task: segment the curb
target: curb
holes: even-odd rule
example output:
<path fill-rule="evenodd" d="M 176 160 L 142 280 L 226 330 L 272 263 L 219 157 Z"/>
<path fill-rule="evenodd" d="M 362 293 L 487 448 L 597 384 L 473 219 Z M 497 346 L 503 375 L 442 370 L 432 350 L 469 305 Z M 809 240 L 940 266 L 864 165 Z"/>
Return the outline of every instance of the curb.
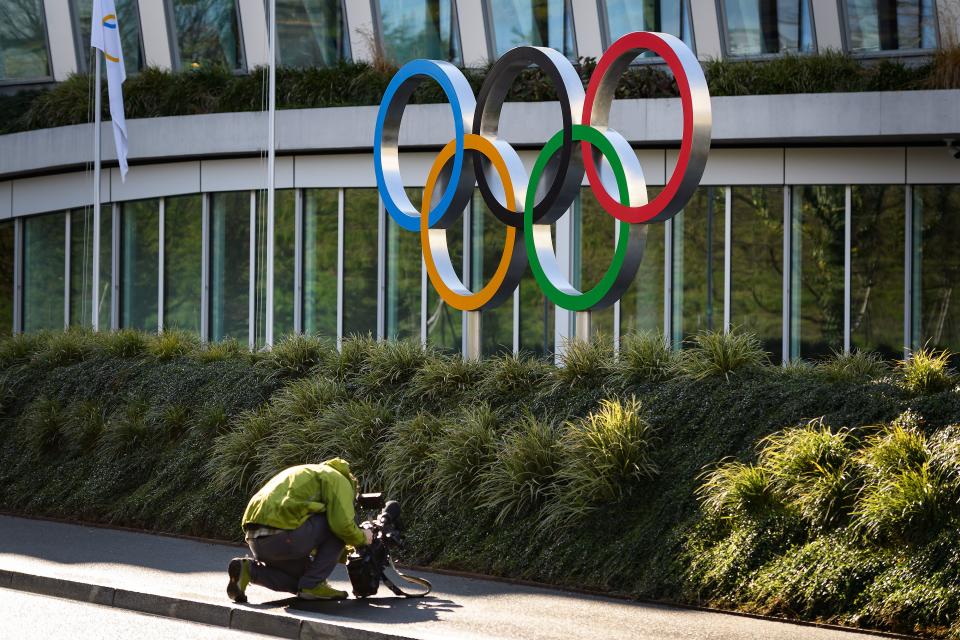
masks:
<path fill-rule="evenodd" d="M 0 587 L 42 595 L 56 597 L 196 623 L 296 640 L 416 640 L 412 637 L 368 630 L 316 620 L 310 620 L 260 611 L 239 606 L 220 605 L 85 583 L 0 569 Z"/>

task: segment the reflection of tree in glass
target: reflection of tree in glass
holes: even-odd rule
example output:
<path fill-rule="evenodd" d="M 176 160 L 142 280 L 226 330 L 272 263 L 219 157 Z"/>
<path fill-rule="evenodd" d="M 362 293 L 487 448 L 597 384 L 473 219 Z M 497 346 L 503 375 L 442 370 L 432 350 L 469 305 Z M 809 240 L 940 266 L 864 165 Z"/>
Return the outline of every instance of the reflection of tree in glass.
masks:
<path fill-rule="evenodd" d="M 23 287 L 23 329 L 27 332 L 48 329 L 63 329 L 64 323 L 65 219 L 63 212 L 26 218 L 24 222 Z"/>
<path fill-rule="evenodd" d="M 10 335 L 13 328 L 13 296 L 14 268 L 14 222 L 9 221 L 0 223 L 0 335 Z"/>
<path fill-rule="evenodd" d="M 165 242 L 164 277 L 165 286 L 164 297 L 164 328 L 200 332 L 202 229 L 202 201 L 199 195 L 166 198 L 165 203 L 165 225 L 164 238 Z"/>
<path fill-rule="evenodd" d="M 929 342 L 934 347 L 960 351 L 960 300 L 952 293 L 960 277 L 960 252 L 956 251 L 960 243 L 960 186 L 917 186 L 915 190 L 914 215 L 914 347 Z"/>
<path fill-rule="evenodd" d="M 125 67 L 128 75 L 143 69 L 140 40 L 140 21 L 137 0 L 116 0 L 116 6 L 120 31 Z M 78 45 L 87 69 L 91 69 L 92 50 L 89 46 L 90 36 L 92 4 L 91 0 L 73 0 L 74 14 L 80 34 L 80 41 Z"/>
<path fill-rule="evenodd" d="M 458 32 L 451 0 L 420 0 L 413 2 L 406 0 L 380 0 L 382 35 L 386 56 L 393 62 L 399 65 L 415 58 L 441 59 L 456 62 L 460 60 Z"/>
<path fill-rule="evenodd" d="M 235 0 L 173 0 L 175 18 L 181 65 L 186 68 L 195 68 L 204 65 L 222 65 L 230 69 L 239 69 L 241 59 L 239 33 Z"/>
<path fill-rule="evenodd" d="M 277 0 L 276 5 L 278 59 L 282 65 L 292 67 L 331 66 L 348 57 L 349 45 L 348 45 L 341 2 L 328 0 Z"/>
<path fill-rule="evenodd" d="M 13 79 L 42 78 L 50 75 L 45 38 L 44 19 L 44 12 L 41 0 L 3 0 L 0 4 L 0 79 Z"/>

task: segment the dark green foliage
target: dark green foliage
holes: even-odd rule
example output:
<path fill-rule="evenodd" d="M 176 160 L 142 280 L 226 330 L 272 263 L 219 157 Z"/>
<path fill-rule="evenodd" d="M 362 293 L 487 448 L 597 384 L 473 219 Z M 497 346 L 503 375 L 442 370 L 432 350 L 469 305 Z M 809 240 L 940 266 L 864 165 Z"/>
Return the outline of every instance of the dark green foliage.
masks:
<path fill-rule="evenodd" d="M 720 96 L 957 88 L 957 49 L 940 51 L 931 63 L 917 67 L 890 60 L 867 65 L 849 56 L 832 52 L 815 55 L 782 56 L 765 62 L 716 60 L 703 63 L 712 96 Z M 241 76 L 223 68 L 206 68 L 173 73 L 150 68 L 128 78 L 123 88 L 127 118 L 141 118 L 227 112 L 265 110 L 265 69 L 259 68 Z M 297 109 L 378 104 L 396 68 L 388 64 L 344 63 L 329 68 L 277 69 L 277 100 L 279 109 Z M 88 75 L 75 75 L 45 91 L 26 91 L 0 98 L 0 133 L 92 122 L 93 81 Z M 629 69 L 617 85 L 616 98 L 663 98 L 678 96 L 675 80 L 660 66 L 638 65 Z M 556 100 L 556 91 L 550 79 L 537 68 L 522 71 L 508 93 L 508 100 L 527 102 Z M 422 83 L 413 94 L 412 103 L 435 103 L 447 100 L 436 83 Z M 466 78 L 477 93 L 489 69 L 465 69 Z M 585 85 L 596 65 L 593 59 L 581 59 L 578 70 Z M 103 117 L 108 117 L 106 102 Z"/>
<path fill-rule="evenodd" d="M 408 344 L 384 344 L 366 337 L 345 340 L 339 353 L 318 340 L 290 338 L 271 351 L 251 354 L 237 344 L 201 346 L 188 336 L 29 336 L 0 341 L 0 509 L 234 539 L 243 505 L 258 485 L 283 466 L 345 456 L 366 488 L 383 490 L 402 501 L 409 534 L 405 561 L 664 598 L 943 635 L 957 622 L 960 472 L 960 427 L 960 391 L 918 394 L 901 386 L 902 376 L 825 375 L 821 365 L 783 368 L 756 361 L 749 339 L 707 335 L 695 355 L 676 356 L 656 335 L 626 340 L 618 360 L 605 346 L 579 344 L 567 357 L 565 370 L 535 358 L 503 356 L 475 363 Z"/>
<path fill-rule="evenodd" d="M 829 380 L 835 382 L 866 382 L 881 378 L 889 373 L 889 368 L 878 354 L 859 350 L 854 350 L 849 352 L 835 352 L 828 358 L 817 363 L 817 370 Z"/>
<path fill-rule="evenodd" d="M 729 333 L 715 332 L 699 332 L 689 340 L 689 345 L 676 356 L 673 366 L 675 372 L 693 379 L 702 379 L 714 376 L 722 376 L 728 379 L 733 373 L 755 369 L 769 363 L 769 359 L 760 342 L 754 335 L 733 331 Z"/>

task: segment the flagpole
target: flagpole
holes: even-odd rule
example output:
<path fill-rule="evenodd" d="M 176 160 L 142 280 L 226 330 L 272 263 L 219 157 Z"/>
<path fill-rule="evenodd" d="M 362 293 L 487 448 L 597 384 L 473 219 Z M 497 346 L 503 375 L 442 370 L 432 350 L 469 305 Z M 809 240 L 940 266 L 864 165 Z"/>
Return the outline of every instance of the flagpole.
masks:
<path fill-rule="evenodd" d="M 272 347 L 274 341 L 274 267 L 275 191 L 275 135 L 276 99 L 276 0 L 269 0 L 269 84 L 268 127 L 268 180 L 266 246 L 266 293 L 265 344 Z"/>
<path fill-rule="evenodd" d="M 93 257 L 92 261 L 93 269 L 91 290 L 92 294 L 92 330 L 99 331 L 99 295 L 100 271 L 101 183 L 101 122 L 102 118 L 101 61 L 101 53 L 100 49 L 95 49 L 95 99 L 94 156 L 93 233 Z"/>

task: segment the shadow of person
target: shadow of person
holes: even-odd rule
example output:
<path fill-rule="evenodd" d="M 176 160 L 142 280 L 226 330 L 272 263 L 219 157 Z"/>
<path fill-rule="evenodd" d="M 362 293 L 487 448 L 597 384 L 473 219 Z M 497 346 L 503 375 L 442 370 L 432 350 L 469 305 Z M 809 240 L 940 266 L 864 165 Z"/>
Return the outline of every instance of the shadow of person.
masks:
<path fill-rule="evenodd" d="M 327 618 L 341 618 L 370 622 L 402 624 L 435 621 L 439 619 L 439 614 L 451 612 L 463 607 L 451 600 L 428 596 L 420 598 L 409 598 L 391 596 L 335 601 L 310 601 L 297 598 L 287 598 L 256 604 L 244 604 L 245 607 L 258 610 L 283 609 L 288 613 L 304 617 L 310 614 L 318 614 Z"/>

